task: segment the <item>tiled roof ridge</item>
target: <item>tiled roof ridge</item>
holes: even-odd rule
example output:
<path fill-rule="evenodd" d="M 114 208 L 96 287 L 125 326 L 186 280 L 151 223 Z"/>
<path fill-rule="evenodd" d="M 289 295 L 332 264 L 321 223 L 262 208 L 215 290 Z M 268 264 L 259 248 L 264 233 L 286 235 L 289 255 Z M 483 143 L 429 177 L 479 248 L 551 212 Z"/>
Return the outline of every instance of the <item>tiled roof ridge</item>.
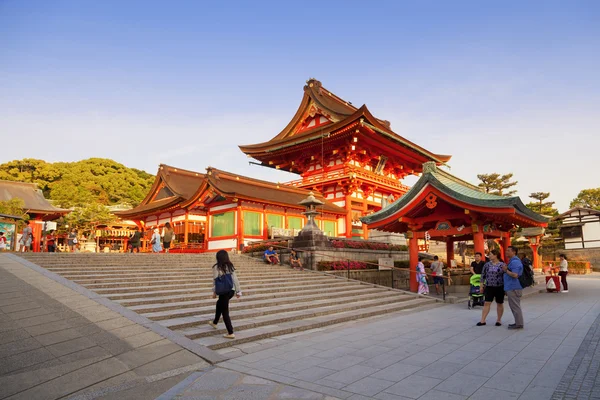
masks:
<path fill-rule="evenodd" d="M 159 170 L 163 171 L 163 168 L 168 169 L 170 173 L 171 172 L 183 175 L 188 174 L 194 174 L 194 176 L 204 176 L 205 174 L 201 172 L 184 169 L 161 163 L 160 165 L 159 163 Z"/>
<path fill-rule="evenodd" d="M 226 171 L 212 167 L 208 167 L 206 171 L 214 171 L 213 175 L 208 174 L 216 179 L 220 179 L 218 175 L 223 175 L 228 179 L 237 181 L 238 177 L 245 180 L 264 185 L 270 187 L 276 187 L 277 189 L 295 193 L 302 194 L 310 192 L 309 190 L 294 187 L 280 182 L 276 183 L 268 181 L 258 179 Z M 315 195 L 322 197 L 324 197 L 320 192 L 316 192 Z"/>

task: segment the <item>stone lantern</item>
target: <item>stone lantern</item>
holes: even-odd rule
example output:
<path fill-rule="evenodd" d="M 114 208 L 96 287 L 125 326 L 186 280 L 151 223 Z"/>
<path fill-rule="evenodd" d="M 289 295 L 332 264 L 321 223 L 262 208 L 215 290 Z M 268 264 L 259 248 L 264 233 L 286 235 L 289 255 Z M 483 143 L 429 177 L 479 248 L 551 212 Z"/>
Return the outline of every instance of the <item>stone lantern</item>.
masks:
<path fill-rule="evenodd" d="M 297 204 L 305 206 L 306 210 L 303 214 L 307 216 L 307 223 L 297 236 L 294 238 L 293 245 L 294 248 L 303 248 L 330 247 L 330 243 L 327 237 L 318 227 L 315 221 L 315 217 L 319 214 L 317 207 L 323 205 L 324 203 L 315 197 L 313 192 L 310 192 L 308 197 Z"/>

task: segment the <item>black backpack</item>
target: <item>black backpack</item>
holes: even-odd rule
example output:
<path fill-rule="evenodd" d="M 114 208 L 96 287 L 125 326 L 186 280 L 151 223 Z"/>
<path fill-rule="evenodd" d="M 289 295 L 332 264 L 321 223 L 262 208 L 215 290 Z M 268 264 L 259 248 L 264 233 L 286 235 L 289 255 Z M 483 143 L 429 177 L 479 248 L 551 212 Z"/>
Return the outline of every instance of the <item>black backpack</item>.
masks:
<path fill-rule="evenodd" d="M 534 274 L 530 263 L 526 263 L 524 264 L 523 265 L 523 272 L 519 278 L 518 278 L 522 288 L 524 288 L 532 286 L 534 282 Z"/>

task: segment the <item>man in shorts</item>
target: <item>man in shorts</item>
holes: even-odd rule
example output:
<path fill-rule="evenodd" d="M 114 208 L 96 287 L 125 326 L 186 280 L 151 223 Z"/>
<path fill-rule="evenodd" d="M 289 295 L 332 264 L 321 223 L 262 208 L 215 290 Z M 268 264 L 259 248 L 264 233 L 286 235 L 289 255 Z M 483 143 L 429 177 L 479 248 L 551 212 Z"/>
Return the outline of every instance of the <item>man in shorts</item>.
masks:
<path fill-rule="evenodd" d="M 440 261 L 438 256 L 434 256 L 434 260 L 430 267 L 434 276 L 433 280 L 435 285 L 436 292 L 437 296 L 441 294 L 441 288 L 444 284 L 443 271 L 443 266 L 444 268 L 443 262 Z"/>

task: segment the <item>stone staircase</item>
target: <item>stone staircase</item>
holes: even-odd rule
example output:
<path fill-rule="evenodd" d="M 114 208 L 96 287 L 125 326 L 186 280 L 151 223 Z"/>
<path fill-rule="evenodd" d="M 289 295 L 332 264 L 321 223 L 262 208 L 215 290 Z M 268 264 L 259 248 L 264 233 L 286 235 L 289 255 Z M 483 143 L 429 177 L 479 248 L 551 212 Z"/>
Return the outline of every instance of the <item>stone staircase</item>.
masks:
<path fill-rule="evenodd" d="M 222 320 L 216 330 L 206 323 L 214 317 L 215 301 L 212 297 L 212 276 L 211 267 L 214 263 L 214 254 L 106 254 L 26 253 L 21 256 L 34 263 L 85 287 L 211 349 L 219 349 L 271 337 L 318 328 L 338 323 L 434 304 L 434 299 L 311 271 L 297 271 L 285 266 L 271 266 L 243 255 L 231 255 L 244 294 L 240 300 L 233 299 L 229 306 L 237 339 L 232 340 L 221 337 L 226 332 Z"/>

